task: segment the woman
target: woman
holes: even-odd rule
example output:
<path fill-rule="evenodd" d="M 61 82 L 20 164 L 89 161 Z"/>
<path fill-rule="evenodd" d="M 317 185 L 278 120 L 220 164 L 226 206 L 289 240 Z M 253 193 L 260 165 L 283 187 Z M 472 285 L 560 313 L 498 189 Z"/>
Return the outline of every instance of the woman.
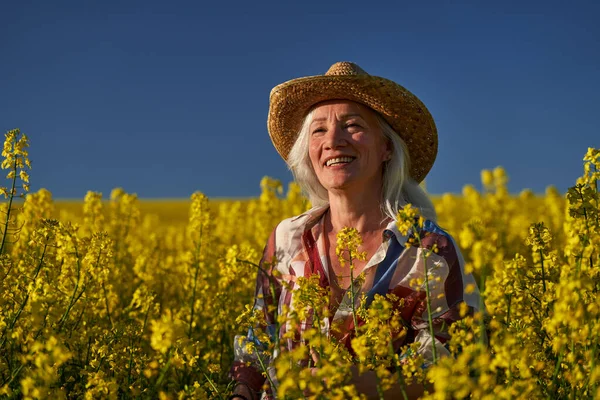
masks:
<path fill-rule="evenodd" d="M 392 81 L 369 75 L 354 63 L 342 62 L 333 65 L 325 75 L 294 79 L 277 86 L 271 91 L 268 125 L 270 135 L 277 150 L 287 163 L 314 207 L 302 215 L 282 221 L 269 238 L 261 264 L 270 274 L 260 273 L 257 285 L 255 308 L 262 310 L 274 309 L 268 305 L 276 305 L 279 312 L 291 302 L 295 282 L 299 276 L 319 275 L 319 283 L 330 290 L 330 306 L 334 313 L 331 323 L 343 327 L 336 334 L 338 340 L 349 347 L 354 328 L 352 313 L 348 312 L 350 277 L 340 264 L 336 252 L 336 235 L 344 227 L 356 227 L 364 242 L 359 250 L 367 253 L 367 259 L 354 261 L 355 275 L 363 273 L 364 277 L 360 291 L 372 299 L 375 294 L 393 293 L 404 300 L 401 312 L 404 319 L 410 323 L 406 341 L 420 342 L 419 352 L 430 362 L 434 345 L 438 355 L 449 354 L 443 343 L 448 339 L 447 326 L 459 318 L 458 305 L 464 302 L 475 311 L 480 301 L 477 290 L 468 294 L 463 289 L 469 284 L 475 285 L 474 277 L 464 272 L 462 257 L 453 239 L 435 224 L 436 216 L 432 203 L 418 185 L 432 167 L 437 151 L 437 135 L 434 121 L 426 108 L 413 94 Z M 236 361 L 231 371 L 237 383 L 232 399 L 255 400 L 265 380 L 257 366 L 255 356 L 246 352 L 241 340 L 236 339 Z M 397 213 L 407 202 L 417 207 L 425 220 L 418 246 L 407 245 L 410 236 L 399 233 L 395 220 Z M 436 333 L 433 339 L 428 328 L 424 293 L 411 287 L 410 280 L 424 276 L 425 265 L 444 283 L 435 285 L 430 296 Z M 371 397 L 378 397 L 373 372 L 353 377 L 357 389 Z M 423 386 L 416 384 L 408 388 L 409 396 L 415 398 L 424 392 Z M 425 258 L 419 256 L 423 250 L 435 248 L 438 252 Z M 385 397 L 399 398 L 399 388 L 392 388 Z M 265 312 L 267 323 L 274 324 L 273 313 Z M 275 282 L 275 291 L 271 293 L 269 284 Z M 285 326 L 276 334 L 284 335 Z"/>

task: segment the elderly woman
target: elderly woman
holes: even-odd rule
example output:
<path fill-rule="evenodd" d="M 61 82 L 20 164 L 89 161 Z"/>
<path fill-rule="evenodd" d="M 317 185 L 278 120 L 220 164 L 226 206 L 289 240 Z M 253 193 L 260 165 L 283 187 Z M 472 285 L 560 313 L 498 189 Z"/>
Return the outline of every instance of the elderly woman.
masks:
<path fill-rule="evenodd" d="M 314 207 L 302 215 L 282 221 L 269 238 L 262 259 L 263 270 L 280 272 L 271 276 L 260 272 L 257 283 L 255 308 L 263 310 L 268 324 L 275 324 L 269 305 L 277 306 L 279 312 L 291 303 L 294 285 L 282 285 L 280 279 L 318 274 L 320 283 L 330 292 L 331 323 L 341 327 L 335 335 L 340 342 L 349 347 L 354 329 L 353 315 L 339 306 L 348 302 L 350 279 L 347 268 L 340 265 L 336 252 L 336 235 L 344 227 L 356 227 L 364 242 L 359 250 L 366 252 L 366 260 L 353 262 L 355 275 L 363 273 L 360 292 L 369 295 L 393 293 L 403 299 L 401 314 L 408 326 L 407 342 L 419 342 L 419 352 L 430 362 L 434 345 L 438 355 L 449 354 L 443 344 L 448 339 L 447 327 L 459 318 L 458 305 L 464 302 L 473 309 L 477 309 L 479 302 L 478 292 L 465 293 L 466 284 L 475 284 L 472 276 L 464 272 L 462 257 L 452 237 L 435 224 L 436 216 L 433 205 L 419 185 L 431 168 L 437 154 L 437 135 L 434 121 L 425 106 L 409 91 L 392 81 L 370 75 L 353 63 L 341 62 L 333 65 L 325 75 L 294 79 L 277 86 L 271 91 L 268 129 L 275 147 L 286 162 Z M 237 383 L 232 399 L 257 400 L 265 379 L 253 358 L 236 340 L 236 359 L 231 372 Z M 405 246 L 409 236 L 400 234 L 395 219 L 399 210 L 408 203 L 418 208 L 424 219 L 419 246 Z M 436 334 L 432 337 L 428 328 L 424 292 L 412 288 L 409 280 L 423 276 L 425 264 L 435 265 L 436 274 L 443 282 L 434 286 L 431 298 Z M 378 397 L 374 373 L 354 374 L 355 387 L 369 397 Z M 407 388 L 409 397 L 415 398 L 424 392 L 423 385 L 414 384 Z M 423 262 L 419 252 L 436 246 L 438 250 Z M 384 394 L 390 398 L 401 398 L 399 387 L 394 387 Z M 274 280 L 276 288 L 272 292 L 269 286 Z M 284 335 L 284 328 L 273 334 Z M 276 260 L 274 265 L 266 263 Z"/>

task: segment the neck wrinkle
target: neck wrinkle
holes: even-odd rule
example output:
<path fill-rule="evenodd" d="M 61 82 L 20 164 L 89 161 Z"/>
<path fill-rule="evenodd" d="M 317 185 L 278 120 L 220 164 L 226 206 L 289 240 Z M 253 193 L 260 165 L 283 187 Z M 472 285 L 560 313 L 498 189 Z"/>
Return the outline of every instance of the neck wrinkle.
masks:
<path fill-rule="evenodd" d="M 330 206 L 325 216 L 329 218 L 331 227 L 335 233 L 345 227 L 356 228 L 361 235 L 373 232 L 379 232 L 384 228 L 389 221 L 389 219 L 382 211 L 378 201 L 360 202 L 351 202 L 335 200 L 330 195 Z"/>

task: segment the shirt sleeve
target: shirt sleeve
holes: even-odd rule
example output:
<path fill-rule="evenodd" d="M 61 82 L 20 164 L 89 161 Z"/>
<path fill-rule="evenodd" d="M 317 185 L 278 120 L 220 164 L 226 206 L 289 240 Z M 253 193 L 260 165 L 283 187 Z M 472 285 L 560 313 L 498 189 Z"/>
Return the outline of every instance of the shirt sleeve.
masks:
<path fill-rule="evenodd" d="M 278 280 L 273 277 L 272 272 L 276 265 L 275 252 L 275 244 L 276 230 L 274 230 L 268 240 L 263 252 L 257 276 L 253 310 L 263 315 L 266 326 L 250 326 L 246 335 L 236 335 L 234 339 L 234 361 L 229 375 L 236 381 L 245 383 L 253 390 L 257 392 L 261 391 L 266 379 L 265 370 L 270 364 L 271 360 L 266 351 L 268 344 L 259 340 L 259 330 L 265 331 L 273 339 L 276 325 L 274 308 L 277 307 L 281 286 Z"/>
<path fill-rule="evenodd" d="M 455 322 L 461 318 L 459 309 L 462 302 L 466 303 L 471 313 L 477 310 L 479 306 L 479 293 L 473 276 L 464 272 L 464 261 L 454 240 L 450 235 L 438 229 L 438 232 L 426 232 L 421 239 L 421 245 L 416 250 L 415 267 L 412 271 L 419 271 L 423 282 L 426 269 L 429 282 L 431 311 L 433 326 L 433 336 L 430 329 L 428 319 L 427 301 L 425 287 L 415 295 L 416 299 L 410 322 L 414 335 L 414 341 L 419 343 L 418 353 L 423 355 L 426 367 L 433 362 L 433 347 L 435 346 L 437 357 L 451 355 L 446 345 L 450 338 L 449 327 Z M 467 285 L 472 285 L 470 289 L 467 294 Z"/>

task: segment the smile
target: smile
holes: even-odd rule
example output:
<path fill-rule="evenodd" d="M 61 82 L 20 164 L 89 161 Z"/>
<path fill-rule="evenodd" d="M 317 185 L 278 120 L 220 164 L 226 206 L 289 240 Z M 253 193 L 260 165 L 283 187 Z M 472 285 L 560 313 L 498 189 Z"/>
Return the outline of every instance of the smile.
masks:
<path fill-rule="evenodd" d="M 355 159 L 355 157 L 345 156 L 341 157 L 338 157 L 329 159 L 325 162 L 325 166 L 329 167 L 331 166 L 338 165 L 347 164 L 351 162 Z"/>

